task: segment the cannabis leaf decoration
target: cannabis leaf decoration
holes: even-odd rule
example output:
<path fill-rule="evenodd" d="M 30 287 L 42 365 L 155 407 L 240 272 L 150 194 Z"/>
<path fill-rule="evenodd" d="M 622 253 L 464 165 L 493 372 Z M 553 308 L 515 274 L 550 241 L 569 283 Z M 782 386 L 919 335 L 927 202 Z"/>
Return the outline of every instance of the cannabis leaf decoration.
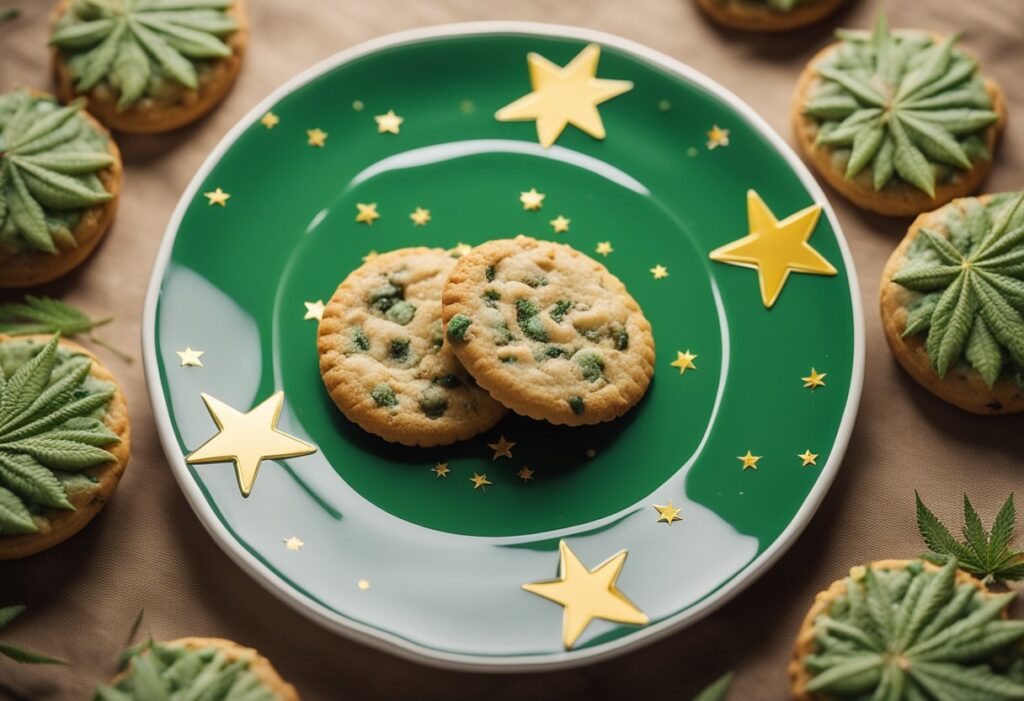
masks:
<path fill-rule="evenodd" d="M 70 232 L 79 210 L 108 201 L 112 197 L 95 174 L 113 164 L 113 158 L 105 149 L 106 140 L 98 135 L 79 115 L 80 102 L 61 108 L 49 98 L 35 97 L 23 91 L 0 96 L 0 246 L 17 249 L 24 246 L 51 253 L 56 253 L 56 241 L 73 248 L 75 241 Z M 104 146 L 97 148 L 97 140 Z"/>
<path fill-rule="evenodd" d="M 821 123 L 816 144 L 849 151 L 844 177 L 851 179 L 870 165 L 874 190 L 881 190 L 895 176 L 934 197 L 937 170 L 942 177 L 952 177 L 956 169 L 971 170 L 971 158 L 988 158 L 982 132 L 998 119 L 973 59 L 953 47 L 959 37 L 953 35 L 936 45 L 927 34 L 891 34 L 884 16 L 879 16 L 870 37 L 857 32 L 840 32 L 841 48 L 819 63 L 817 70 L 822 84 L 804 105 L 804 113 Z"/>
<path fill-rule="evenodd" d="M 828 612 L 819 616 L 814 623 L 816 651 L 805 659 L 805 667 L 812 676 L 806 689 L 838 699 L 870 699 L 900 701 L 966 701 L 970 699 L 1000 700 L 1024 698 L 1024 685 L 1009 677 L 1000 654 L 1024 636 L 1024 621 L 1000 620 L 1000 614 L 1017 594 L 1013 593 L 983 596 L 973 584 L 956 582 L 957 559 L 953 557 L 938 571 L 927 571 L 919 560 L 911 563 L 903 570 L 866 569 L 846 579 L 846 595 L 836 600 Z"/>
<path fill-rule="evenodd" d="M 38 526 L 32 517 L 47 508 L 75 510 L 67 498 L 65 480 L 83 469 L 112 460 L 114 456 L 99 447 L 119 442 L 118 436 L 108 429 L 100 418 L 113 395 L 113 390 L 90 379 L 91 361 L 86 357 L 58 350 L 58 336 L 54 338 L 7 377 L 0 370 L 0 535 L 38 532 Z M 17 356 L 16 351 L 25 352 L 28 341 L 7 341 L 0 345 L 0 361 Z"/>
<path fill-rule="evenodd" d="M 64 302 L 48 297 L 38 297 L 26 295 L 24 303 L 0 303 L 0 334 L 6 334 L 11 336 L 58 333 L 63 337 L 73 337 L 87 332 L 90 340 L 115 354 L 124 361 L 130 363 L 134 360 L 131 356 L 116 348 L 92 333 L 96 328 L 112 321 L 114 317 L 106 317 L 94 320 L 84 312 Z"/>
<path fill-rule="evenodd" d="M 931 552 L 923 553 L 920 557 L 936 564 L 943 564 L 951 557 L 958 559 L 960 568 L 980 578 L 985 584 L 1024 579 L 1024 553 L 1011 547 L 1011 541 L 1016 527 L 1016 515 L 1012 494 L 1007 498 L 993 522 L 991 535 L 984 527 L 979 516 L 965 493 L 964 496 L 964 524 L 962 530 L 964 541 L 958 541 L 944 524 L 925 505 L 919 495 L 915 492 L 918 529 Z"/>
<path fill-rule="evenodd" d="M 0 655 L 7 657 L 17 662 L 29 664 L 67 664 L 64 660 L 52 657 L 9 643 L 0 642 Z M 26 610 L 26 606 L 19 605 L 15 606 L 0 607 L 0 631 Z"/>
<path fill-rule="evenodd" d="M 162 80 L 167 79 L 194 90 L 198 88 L 197 64 L 201 69 L 205 61 L 230 56 L 233 50 L 220 38 L 237 30 L 239 24 L 224 11 L 232 6 L 234 0 L 73 0 L 68 11 L 56 24 L 49 42 L 70 56 L 69 65 L 79 91 L 89 91 L 103 80 L 119 91 L 118 110 L 125 110 L 160 86 Z"/>
<path fill-rule="evenodd" d="M 955 204 L 947 207 L 944 222 L 948 237 L 923 227 L 907 253 L 907 263 L 892 279 L 894 283 L 924 294 L 909 307 L 904 336 L 927 332 L 926 350 L 939 377 L 944 377 L 951 365 L 961 357 L 980 374 L 990 388 L 1007 365 L 1024 366 L 1024 206 L 1024 192 L 1011 196 L 996 196 L 985 206 L 977 199 L 967 200 L 963 211 Z"/>

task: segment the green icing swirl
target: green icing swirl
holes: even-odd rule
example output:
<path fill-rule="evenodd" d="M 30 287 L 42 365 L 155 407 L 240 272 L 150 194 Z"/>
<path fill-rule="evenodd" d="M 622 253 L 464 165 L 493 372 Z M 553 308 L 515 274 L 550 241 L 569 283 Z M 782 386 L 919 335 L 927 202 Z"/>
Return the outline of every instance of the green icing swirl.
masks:
<path fill-rule="evenodd" d="M 974 60 L 954 47 L 957 35 L 936 44 L 930 36 L 919 33 L 890 33 L 883 15 L 879 17 L 871 34 L 840 30 L 841 45 L 816 66 L 821 85 L 814 89 L 803 107 L 804 113 L 820 124 L 816 144 L 833 150 L 833 160 L 850 180 L 869 167 L 874 190 L 880 190 L 896 178 L 934 197 L 936 179 L 949 182 L 959 170 L 971 170 L 973 158 L 989 158 L 983 137 L 986 129 L 998 119 Z"/>
<path fill-rule="evenodd" d="M 232 55 L 232 49 L 221 39 L 238 30 L 238 22 L 226 12 L 235 0 L 72 0 L 69 9 L 54 24 L 50 43 L 59 48 L 66 59 L 78 90 L 85 92 L 103 83 L 119 92 L 118 110 L 128 109 L 145 96 L 160 96 L 168 82 L 194 90 L 198 89 L 198 75 L 216 60 Z"/>
<path fill-rule="evenodd" d="M 944 377 L 950 367 L 957 363 L 965 363 L 979 372 L 990 388 L 1001 375 L 1024 385 L 1024 234 L 1024 193 L 1005 193 L 993 196 L 985 205 L 978 199 L 968 199 L 963 209 L 952 204 L 945 208 L 942 222 L 946 235 L 924 227 L 908 248 L 905 262 L 891 281 L 921 294 L 909 305 L 904 336 L 926 333 L 928 356 L 940 377 Z"/>
<path fill-rule="evenodd" d="M 52 98 L 32 96 L 26 90 L 0 94 L 0 248 L 16 253 L 28 250 L 56 253 L 58 244 L 73 248 L 77 244 L 71 232 L 83 209 L 108 201 L 112 197 L 96 174 L 115 163 L 108 149 L 107 138 L 93 128 L 80 113 L 79 102 L 62 108 Z"/>

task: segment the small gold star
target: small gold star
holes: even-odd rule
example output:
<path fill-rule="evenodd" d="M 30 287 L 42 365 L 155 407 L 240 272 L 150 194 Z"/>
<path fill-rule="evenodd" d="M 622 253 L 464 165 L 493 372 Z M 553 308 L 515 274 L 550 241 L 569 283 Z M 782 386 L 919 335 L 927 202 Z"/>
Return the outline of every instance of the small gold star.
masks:
<path fill-rule="evenodd" d="M 421 207 L 417 206 L 415 210 L 409 216 L 410 218 L 416 226 L 425 226 L 431 219 L 430 211 Z"/>
<path fill-rule="evenodd" d="M 304 542 L 300 539 L 294 536 L 283 540 L 283 542 L 288 550 L 293 551 L 299 551 L 304 546 Z"/>
<path fill-rule="evenodd" d="M 371 585 L 369 581 L 365 579 L 360 579 L 357 583 L 357 587 L 362 591 L 369 590 Z"/>
<path fill-rule="evenodd" d="M 180 359 L 180 367 L 188 367 L 192 366 L 197 367 L 203 367 L 200 357 L 204 354 L 204 351 L 198 350 L 194 350 L 189 346 L 183 351 L 176 351 L 176 353 Z"/>
<path fill-rule="evenodd" d="M 494 452 L 493 460 L 503 457 L 512 458 L 511 450 L 517 443 L 506 441 L 504 435 L 501 435 L 498 442 L 488 445 Z"/>
<path fill-rule="evenodd" d="M 494 484 L 489 480 L 488 481 L 486 474 L 473 473 L 475 474 L 470 479 L 474 484 L 474 489 L 484 489 L 488 485 Z"/>
<path fill-rule="evenodd" d="M 697 369 L 693 362 L 698 357 L 697 354 L 692 354 L 688 349 L 684 352 L 677 351 L 677 359 L 671 363 L 671 366 L 679 368 L 680 375 L 683 375 L 687 369 Z"/>
<path fill-rule="evenodd" d="M 707 131 L 708 140 L 706 145 L 709 150 L 712 150 L 718 147 L 725 147 L 729 145 L 729 130 L 721 128 L 714 124 L 712 128 L 708 133 Z"/>
<path fill-rule="evenodd" d="M 400 129 L 400 125 L 404 122 L 404 118 L 395 114 L 393 110 L 389 110 L 386 114 L 378 115 L 374 117 L 378 127 L 378 133 L 382 133 L 399 134 Z"/>
<path fill-rule="evenodd" d="M 328 134 L 317 127 L 306 131 L 308 139 L 308 145 L 316 147 L 323 148 L 325 144 Z"/>
<path fill-rule="evenodd" d="M 525 482 L 533 479 L 534 470 L 533 470 L 526 466 L 523 466 L 517 474 L 517 476 Z"/>
<path fill-rule="evenodd" d="M 222 207 L 226 207 L 227 200 L 230 198 L 230 194 L 226 193 L 219 186 L 215 191 L 204 193 L 204 195 L 209 201 L 209 206 L 218 205 Z"/>
<path fill-rule="evenodd" d="M 746 455 L 737 457 L 743 464 L 742 470 L 752 469 L 757 470 L 757 463 L 763 456 L 754 456 L 748 449 Z"/>
<path fill-rule="evenodd" d="M 796 456 L 802 459 L 802 466 L 805 467 L 811 465 L 816 466 L 816 460 L 820 455 L 811 453 L 808 448 L 804 453 Z"/>
<path fill-rule="evenodd" d="M 459 242 L 456 246 L 451 249 L 449 249 L 449 253 L 453 256 L 457 258 L 464 256 L 472 250 L 472 246 L 463 242 Z"/>
<path fill-rule="evenodd" d="M 370 250 L 366 255 L 362 257 L 362 262 L 366 262 L 378 256 L 380 254 L 375 250 Z"/>
<path fill-rule="evenodd" d="M 659 517 L 656 522 L 665 522 L 670 526 L 675 521 L 680 521 L 683 519 L 679 516 L 680 510 L 678 507 L 674 507 L 671 500 L 669 500 L 667 505 L 653 505 L 654 509 L 659 513 Z"/>
<path fill-rule="evenodd" d="M 535 187 L 530 190 L 525 192 L 521 192 L 519 200 L 523 205 L 524 210 L 532 211 L 541 209 L 543 201 L 546 195 L 537 191 Z"/>
<path fill-rule="evenodd" d="M 363 203 L 357 203 L 356 205 L 358 212 L 355 218 L 356 223 L 365 223 L 370 227 L 376 219 L 380 218 L 380 214 L 376 211 L 377 203 L 371 203 L 367 204 Z"/>
<path fill-rule="evenodd" d="M 549 222 L 553 229 L 554 233 L 564 233 L 569 231 L 570 224 L 571 220 L 567 219 L 562 215 L 558 215 L 557 217 Z"/>
<path fill-rule="evenodd" d="M 827 375 L 827 373 L 818 373 L 812 366 L 810 375 L 805 377 L 801 377 L 801 379 L 804 383 L 802 387 L 811 389 L 812 391 L 818 387 L 822 387 L 826 386 L 824 379 Z"/>
<path fill-rule="evenodd" d="M 446 478 L 448 473 L 452 471 L 448 467 L 448 462 L 438 462 L 436 466 L 430 470 L 436 474 L 436 478 Z"/>
<path fill-rule="evenodd" d="M 601 255 L 606 256 L 613 252 L 614 252 L 610 241 L 606 241 L 604 242 L 599 242 L 596 247 L 596 253 Z"/>
<path fill-rule="evenodd" d="M 268 111 L 259 121 L 269 130 L 274 128 L 280 122 L 280 118 L 275 114 L 271 111 Z"/>
<path fill-rule="evenodd" d="M 659 279 L 663 279 L 669 275 L 667 268 L 659 264 L 649 270 L 655 280 Z"/>
<path fill-rule="evenodd" d="M 303 302 L 306 309 L 304 316 L 304 320 L 321 320 L 325 309 L 325 306 L 322 300 L 318 300 L 315 302 Z"/>

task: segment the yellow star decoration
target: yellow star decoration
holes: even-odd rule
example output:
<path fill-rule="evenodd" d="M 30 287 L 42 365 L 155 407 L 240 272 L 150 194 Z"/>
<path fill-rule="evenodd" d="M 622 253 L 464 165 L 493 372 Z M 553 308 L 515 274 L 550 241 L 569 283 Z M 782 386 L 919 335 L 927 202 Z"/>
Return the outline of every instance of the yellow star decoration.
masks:
<path fill-rule="evenodd" d="M 488 481 L 486 474 L 473 473 L 475 474 L 470 479 L 474 484 L 474 489 L 483 489 L 487 486 L 493 484 L 489 479 Z"/>
<path fill-rule="evenodd" d="M 227 201 L 231 196 L 231 195 L 225 192 L 218 186 L 215 191 L 204 193 L 204 196 L 209 200 L 208 204 L 211 206 L 218 205 L 222 207 L 226 207 Z"/>
<path fill-rule="evenodd" d="M 362 262 L 366 262 L 378 256 L 380 254 L 375 250 L 370 250 L 366 255 L 362 257 Z"/>
<path fill-rule="evenodd" d="M 393 110 L 389 110 L 386 114 L 378 115 L 374 117 L 378 127 L 378 133 L 400 134 L 400 125 L 404 122 L 404 118 L 395 114 Z"/>
<path fill-rule="evenodd" d="M 563 606 L 562 638 L 565 649 L 570 649 L 593 619 L 598 618 L 618 623 L 637 625 L 647 625 L 649 618 L 617 588 L 617 580 L 628 554 L 626 550 L 621 550 L 591 570 L 587 569 L 565 542 L 561 540 L 559 544 L 560 561 L 558 579 L 522 584 L 523 589 Z"/>
<path fill-rule="evenodd" d="M 596 247 L 595 252 L 603 256 L 606 256 L 613 252 L 614 252 L 610 241 L 606 241 L 604 242 L 599 242 Z"/>
<path fill-rule="evenodd" d="M 684 352 L 677 351 L 677 359 L 671 363 L 671 366 L 678 368 L 680 372 L 680 375 L 683 375 L 687 369 L 697 369 L 693 361 L 698 357 L 697 354 L 693 354 L 688 350 Z"/>
<path fill-rule="evenodd" d="M 180 367 L 203 367 L 200 357 L 204 354 L 204 351 L 192 349 L 189 345 L 184 351 L 176 351 L 176 353 L 180 359 Z"/>
<path fill-rule="evenodd" d="M 605 139 L 605 129 L 598 110 L 598 105 L 632 89 L 632 81 L 597 79 L 596 74 L 601 48 L 596 44 L 589 44 L 565 67 L 557 66 L 535 52 L 528 53 L 527 60 L 532 92 L 520 98 L 499 110 L 495 116 L 498 121 L 520 121 L 535 120 L 538 138 L 541 145 L 546 148 L 555 142 L 567 125 L 571 124 L 597 139 Z"/>
<path fill-rule="evenodd" d="M 763 456 L 754 456 L 748 449 L 746 455 L 737 457 L 737 459 L 743 463 L 742 470 L 752 469 L 757 470 L 757 463 Z"/>
<path fill-rule="evenodd" d="M 820 454 L 815 454 L 811 453 L 808 448 L 804 453 L 797 456 L 802 460 L 802 467 L 811 466 L 816 466 L 816 461 Z"/>
<path fill-rule="evenodd" d="M 408 216 L 416 226 L 425 226 L 431 219 L 430 211 L 421 207 L 417 206 L 415 210 Z"/>
<path fill-rule="evenodd" d="M 571 221 L 562 215 L 559 215 L 548 223 L 553 227 L 553 233 L 565 233 L 569 231 Z"/>
<path fill-rule="evenodd" d="M 488 445 L 494 452 L 493 460 L 503 457 L 512 458 L 511 449 L 517 444 L 514 442 L 510 442 L 505 439 L 504 435 L 501 435 L 498 442 Z"/>
<path fill-rule="evenodd" d="M 365 579 L 361 579 L 357 581 L 357 586 L 361 591 L 365 591 L 370 589 L 371 585 L 369 581 Z"/>
<path fill-rule="evenodd" d="M 449 249 L 449 253 L 456 257 L 461 257 L 466 255 L 472 250 L 472 246 L 463 242 L 459 242 L 456 246 L 451 249 Z"/>
<path fill-rule="evenodd" d="M 245 498 L 250 494 L 261 464 L 263 460 L 296 457 L 310 454 L 316 451 L 316 447 L 277 429 L 277 424 L 284 401 L 284 393 L 279 391 L 245 414 L 202 392 L 201 396 L 219 432 L 186 457 L 186 463 L 195 464 L 233 462 L 240 491 Z"/>
<path fill-rule="evenodd" d="M 667 268 L 659 264 L 649 270 L 655 280 L 662 279 L 669 276 Z"/>
<path fill-rule="evenodd" d="M 320 321 L 324 312 L 325 306 L 322 300 L 318 300 L 315 302 L 303 302 L 306 309 L 304 320 L 315 320 Z"/>
<path fill-rule="evenodd" d="M 299 551 L 304 546 L 304 542 L 300 539 L 294 536 L 283 540 L 286 548 L 290 551 Z"/>
<path fill-rule="evenodd" d="M 430 470 L 436 474 L 436 478 L 446 478 L 449 472 L 452 472 L 448 467 L 448 462 L 438 462 L 436 466 Z"/>
<path fill-rule="evenodd" d="M 380 214 L 376 211 L 377 203 L 357 203 L 356 205 L 358 212 L 355 218 L 356 223 L 365 223 L 370 227 L 376 219 L 380 218 Z"/>
<path fill-rule="evenodd" d="M 517 476 L 525 482 L 533 479 L 534 470 L 530 469 L 528 466 L 524 466 L 518 471 Z"/>
<path fill-rule="evenodd" d="M 523 206 L 524 210 L 532 211 L 541 209 L 545 194 L 537 192 L 536 188 L 530 188 L 532 189 L 526 192 L 521 192 L 519 199 Z"/>
<path fill-rule="evenodd" d="M 665 522 L 670 526 L 675 521 L 680 521 L 683 519 L 679 516 L 680 510 L 678 507 L 674 507 L 671 500 L 669 500 L 667 505 L 653 505 L 654 509 L 659 513 L 659 517 L 656 522 Z"/>
<path fill-rule="evenodd" d="M 309 146 L 323 148 L 325 144 L 328 134 L 317 127 L 306 131 L 308 141 L 307 142 Z"/>
<path fill-rule="evenodd" d="M 261 124 L 269 130 L 274 128 L 280 122 L 280 118 L 270 110 L 260 119 Z"/>
<path fill-rule="evenodd" d="M 836 269 L 808 243 L 821 213 L 821 205 L 815 204 L 791 215 L 782 221 L 778 221 L 762 199 L 754 190 L 747 190 L 747 206 L 750 235 L 711 251 L 710 258 L 718 262 L 758 269 L 760 289 L 764 306 L 769 309 L 774 305 L 791 272 L 831 276 L 837 275 Z"/>
<path fill-rule="evenodd" d="M 817 388 L 826 386 L 824 379 L 827 375 L 827 373 L 818 373 L 815 368 L 812 367 L 809 375 L 800 379 L 804 382 L 803 387 L 811 389 L 812 391 Z"/>
<path fill-rule="evenodd" d="M 706 144 L 709 150 L 713 150 L 718 147 L 727 147 L 729 144 L 729 130 L 720 128 L 716 125 L 713 125 L 712 129 L 707 132 L 708 140 Z"/>

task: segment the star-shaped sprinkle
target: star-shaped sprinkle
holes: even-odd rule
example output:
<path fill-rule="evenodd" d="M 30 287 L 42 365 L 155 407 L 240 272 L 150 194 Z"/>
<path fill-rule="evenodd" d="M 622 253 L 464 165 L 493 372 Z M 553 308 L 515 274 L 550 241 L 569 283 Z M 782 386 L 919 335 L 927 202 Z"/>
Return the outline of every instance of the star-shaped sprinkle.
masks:
<path fill-rule="evenodd" d="M 501 457 L 513 458 L 512 457 L 511 449 L 517 444 L 514 442 L 510 442 L 505 439 L 504 435 L 501 435 L 498 442 L 487 445 L 495 452 L 491 460 L 495 460 Z"/>
<path fill-rule="evenodd" d="M 595 252 L 603 256 L 606 256 L 615 251 L 614 250 L 610 241 L 605 241 L 603 242 L 598 242 L 596 247 Z"/>
<path fill-rule="evenodd" d="M 370 589 L 371 585 L 369 581 L 365 579 L 360 579 L 357 583 L 357 587 L 362 591 L 366 591 L 366 590 Z"/>
<path fill-rule="evenodd" d="M 757 463 L 763 456 L 755 456 L 748 450 L 744 456 L 742 456 L 736 458 L 742 462 L 742 470 L 752 469 L 757 470 Z"/>
<path fill-rule="evenodd" d="M 803 467 L 810 466 L 816 466 L 816 461 L 820 454 L 811 453 L 808 448 L 803 454 L 799 454 L 797 457 L 801 459 Z"/>
<path fill-rule="evenodd" d="M 416 208 L 409 216 L 415 226 L 423 226 L 430 222 L 431 218 L 430 210 L 417 206 Z"/>
<path fill-rule="evenodd" d="M 474 473 L 473 477 L 470 478 L 474 485 L 474 490 L 479 489 L 483 489 L 487 486 L 493 484 L 490 480 L 487 479 L 487 475 L 485 474 Z"/>
<path fill-rule="evenodd" d="M 559 215 L 548 223 L 553 227 L 553 233 L 565 233 L 569 231 L 571 221 L 562 215 Z"/>
<path fill-rule="evenodd" d="M 448 462 L 438 462 L 435 467 L 430 470 L 436 475 L 436 479 L 439 478 L 446 478 L 451 471 L 448 466 Z"/>
<path fill-rule="evenodd" d="M 225 192 L 218 186 L 214 191 L 205 193 L 204 195 L 208 200 L 209 206 L 218 205 L 222 207 L 226 207 L 227 202 L 231 195 Z"/>
<path fill-rule="evenodd" d="M 189 345 L 184 351 L 176 351 L 176 353 L 180 359 L 180 367 L 203 367 L 200 357 L 204 354 L 204 351 L 192 349 Z"/>
<path fill-rule="evenodd" d="M 525 482 L 533 479 L 534 470 L 526 466 L 524 466 L 518 471 L 517 476 Z"/>
<path fill-rule="evenodd" d="M 658 522 L 664 522 L 670 526 L 675 521 L 680 521 L 683 519 L 679 516 L 680 510 L 678 507 L 674 507 L 670 499 L 666 505 L 653 505 L 653 507 L 659 514 Z"/>
<path fill-rule="evenodd" d="M 697 354 L 692 354 L 688 348 L 685 352 L 677 351 L 677 359 L 670 364 L 670 365 L 679 369 L 679 374 L 683 375 L 687 369 L 697 369 L 693 361 L 698 357 Z"/>
<path fill-rule="evenodd" d="M 813 390 L 817 388 L 826 386 L 824 379 L 827 375 L 827 373 L 819 373 L 812 367 L 809 375 L 800 379 L 804 382 L 803 387 Z"/>
<path fill-rule="evenodd" d="M 457 258 L 467 255 L 472 249 L 471 245 L 461 242 L 459 242 L 456 246 L 451 249 L 449 249 L 449 253 L 453 256 Z"/>
<path fill-rule="evenodd" d="M 729 129 L 723 129 L 716 125 L 713 125 L 712 129 L 707 132 L 708 140 L 706 144 L 709 151 L 719 147 L 725 147 L 729 145 Z"/>
<path fill-rule="evenodd" d="M 655 280 L 662 279 L 669 276 L 667 268 L 659 264 L 649 270 Z"/>
<path fill-rule="evenodd" d="M 282 540 L 285 546 L 289 551 L 299 551 L 304 546 L 304 542 L 300 539 L 294 536 Z"/>
<path fill-rule="evenodd" d="M 358 212 L 354 220 L 358 223 L 366 223 L 368 226 L 372 226 L 373 222 L 381 216 L 377 211 L 377 203 L 357 203 L 356 206 Z"/>
<path fill-rule="evenodd" d="M 596 75 L 601 49 L 597 44 L 589 44 L 565 67 L 557 66 L 535 52 L 528 53 L 527 60 L 532 92 L 520 98 L 499 110 L 494 117 L 500 121 L 518 121 L 535 120 L 538 140 L 545 149 L 553 144 L 570 123 L 596 139 L 605 139 L 606 132 L 597 106 L 602 103 L 632 89 L 632 81 L 599 79 Z"/>
<path fill-rule="evenodd" d="M 362 257 L 362 262 L 367 262 L 378 256 L 380 254 L 375 250 L 370 250 L 367 254 Z"/>
<path fill-rule="evenodd" d="M 386 114 L 374 116 L 378 129 L 378 133 L 400 134 L 400 125 L 404 122 L 404 118 L 397 115 L 393 110 L 389 110 Z"/>
<path fill-rule="evenodd" d="M 280 122 L 280 118 L 270 110 L 265 114 L 264 114 L 260 120 L 261 124 L 269 130 L 274 128 Z"/>
<path fill-rule="evenodd" d="M 770 308 L 774 305 L 791 272 L 830 276 L 837 275 L 836 269 L 808 243 L 821 213 L 821 205 L 815 204 L 793 214 L 779 222 L 755 190 L 748 190 L 747 197 L 748 220 L 750 233 L 746 236 L 712 251 L 709 258 L 718 262 L 757 269 L 762 300 L 765 307 Z"/>
<path fill-rule="evenodd" d="M 537 192 L 536 188 L 531 188 L 529 191 L 521 192 L 519 199 L 523 206 L 523 210 L 532 211 L 541 209 L 545 194 Z"/>
<path fill-rule="evenodd" d="M 310 454 L 316 451 L 316 447 L 277 429 L 277 424 L 284 401 L 284 393 L 279 391 L 245 414 L 202 392 L 201 396 L 219 432 L 186 457 L 186 462 L 193 464 L 228 462 L 234 463 L 238 486 L 244 498 L 249 496 L 263 460 L 297 457 Z"/>
<path fill-rule="evenodd" d="M 306 320 L 321 320 L 325 309 L 325 306 L 322 300 L 318 300 L 315 302 L 303 302 L 306 309 L 303 319 Z"/>
<path fill-rule="evenodd" d="M 594 618 L 635 625 L 646 625 L 649 621 L 648 617 L 617 588 L 617 581 L 628 555 L 627 550 L 622 550 L 589 571 L 562 539 L 559 544 L 559 574 L 557 579 L 522 584 L 523 589 L 563 606 L 562 637 L 565 648 L 570 649 Z"/>
<path fill-rule="evenodd" d="M 328 134 L 325 132 L 318 128 L 306 130 L 307 138 L 307 142 L 309 146 L 323 148 L 325 144 Z"/>

